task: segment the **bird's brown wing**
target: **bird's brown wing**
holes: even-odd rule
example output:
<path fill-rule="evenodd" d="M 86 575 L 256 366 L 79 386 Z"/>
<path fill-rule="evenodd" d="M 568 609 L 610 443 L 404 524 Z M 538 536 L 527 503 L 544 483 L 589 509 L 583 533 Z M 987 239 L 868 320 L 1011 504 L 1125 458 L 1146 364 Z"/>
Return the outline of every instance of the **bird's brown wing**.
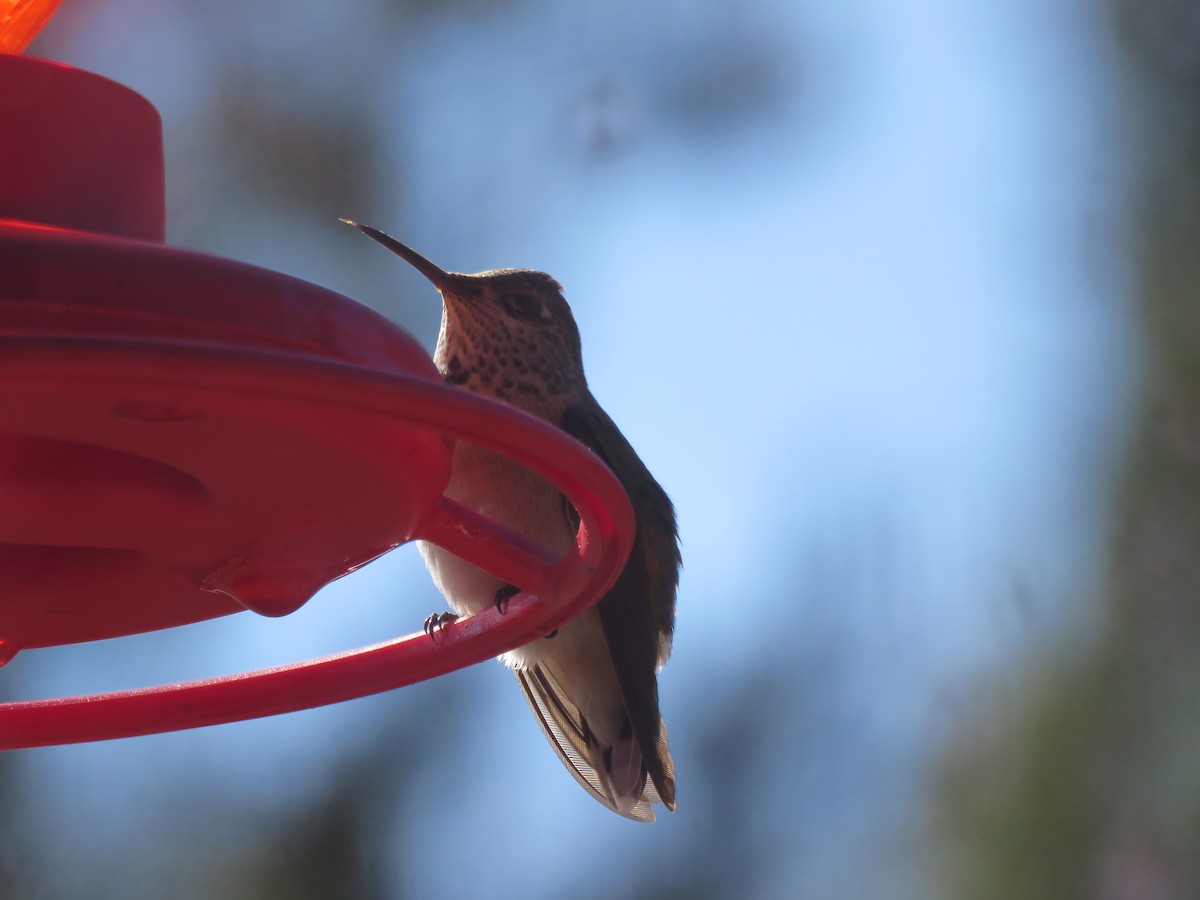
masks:
<path fill-rule="evenodd" d="M 631 500 L 637 519 L 637 532 L 632 553 L 621 576 L 597 606 L 629 719 L 657 798 L 670 810 L 675 811 L 674 764 L 667 745 L 667 731 L 659 712 L 656 672 L 670 654 L 680 557 L 674 509 L 668 497 L 605 412 L 589 397 L 589 402 L 567 410 L 560 427 L 598 455 L 618 477 Z"/>

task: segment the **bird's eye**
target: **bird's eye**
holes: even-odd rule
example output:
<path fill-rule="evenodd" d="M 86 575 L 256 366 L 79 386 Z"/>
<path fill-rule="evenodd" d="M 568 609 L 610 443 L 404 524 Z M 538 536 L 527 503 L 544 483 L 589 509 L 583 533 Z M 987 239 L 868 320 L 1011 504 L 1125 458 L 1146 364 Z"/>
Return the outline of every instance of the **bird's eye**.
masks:
<path fill-rule="evenodd" d="M 541 302 L 536 298 L 527 294 L 518 294 L 514 295 L 503 295 L 502 302 L 504 307 L 509 314 L 519 319 L 534 319 L 539 317 L 541 313 Z"/>

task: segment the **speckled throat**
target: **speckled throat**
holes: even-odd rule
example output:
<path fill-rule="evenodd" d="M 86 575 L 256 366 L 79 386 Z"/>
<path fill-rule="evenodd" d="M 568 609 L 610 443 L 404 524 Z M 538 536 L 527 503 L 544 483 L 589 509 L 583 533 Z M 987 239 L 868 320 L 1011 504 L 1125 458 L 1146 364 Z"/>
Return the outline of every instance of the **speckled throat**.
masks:
<path fill-rule="evenodd" d="M 443 316 L 434 362 L 448 381 L 474 392 L 492 396 L 553 420 L 587 392 L 581 359 L 578 330 L 558 283 L 546 274 L 528 270 L 499 270 L 472 275 L 455 275 L 453 282 L 442 287 Z"/>

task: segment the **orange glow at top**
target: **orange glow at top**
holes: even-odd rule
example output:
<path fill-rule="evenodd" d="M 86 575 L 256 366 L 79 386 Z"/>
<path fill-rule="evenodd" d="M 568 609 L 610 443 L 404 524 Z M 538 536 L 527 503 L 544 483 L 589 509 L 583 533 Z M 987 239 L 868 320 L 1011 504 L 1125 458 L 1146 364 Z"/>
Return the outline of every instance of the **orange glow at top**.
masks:
<path fill-rule="evenodd" d="M 62 0 L 0 0 L 0 52 L 13 53 L 21 53 L 38 34 L 57 9 Z"/>

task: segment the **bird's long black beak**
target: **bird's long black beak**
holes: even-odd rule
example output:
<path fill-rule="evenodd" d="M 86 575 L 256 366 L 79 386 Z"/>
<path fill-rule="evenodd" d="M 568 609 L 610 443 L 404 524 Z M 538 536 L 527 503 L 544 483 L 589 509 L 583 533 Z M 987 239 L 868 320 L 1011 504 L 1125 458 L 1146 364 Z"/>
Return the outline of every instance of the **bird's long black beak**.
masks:
<path fill-rule="evenodd" d="M 401 243 L 389 235 L 372 227 L 342 217 L 341 221 L 356 228 L 406 261 L 432 282 L 439 291 L 452 287 L 456 276 L 442 269 L 415 251 Z"/>

